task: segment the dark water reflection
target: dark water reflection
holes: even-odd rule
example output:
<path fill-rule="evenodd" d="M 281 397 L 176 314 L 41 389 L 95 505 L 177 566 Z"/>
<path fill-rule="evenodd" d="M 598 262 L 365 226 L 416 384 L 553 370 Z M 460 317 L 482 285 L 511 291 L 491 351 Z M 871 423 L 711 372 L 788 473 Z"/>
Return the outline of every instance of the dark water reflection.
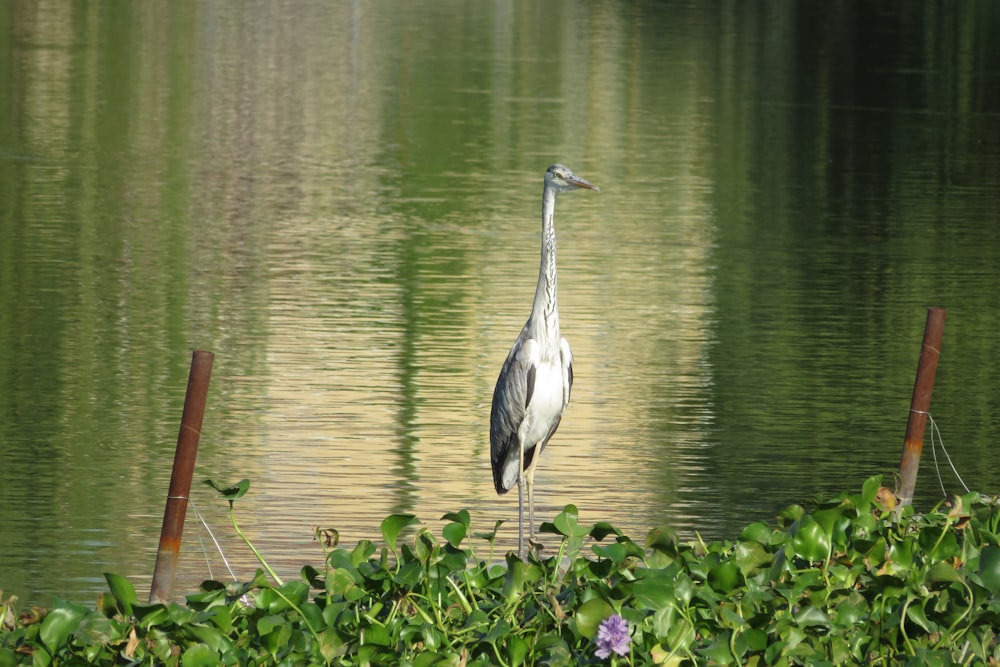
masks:
<path fill-rule="evenodd" d="M 226 527 L 226 507 L 199 480 L 254 481 L 237 510 L 244 529 L 285 577 L 321 557 L 312 529 L 336 527 L 345 543 L 376 537 L 387 512 L 415 512 L 434 530 L 442 513 L 468 507 L 479 531 L 515 516 L 515 499 L 493 494 L 488 461 L 488 406 L 499 365 L 528 313 L 537 267 L 541 173 L 557 159 L 602 186 L 601 194 L 559 200 L 561 319 L 576 356 L 573 402 L 537 476 L 542 518 L 573 502 L 585 521 L 609 520 L 636 537 L 667 523 L 684 537 L 724 538 L 790 503 L 858 487 L 865 477 L 897 467 L 926 307 L 949 309 L 933 411 L 955 463 L 969 486 L 995 493 L 1000 481 L 990 448 L 999 433 L 990 406 L 997 391 L 1000 143 L 1000 45 L 986 38 L 1000 20 L 992 3 L 899 7 L 883 3 L 664 5 L 614 2 L 575 6 L 553 25 L 534 3 L 432 3 L 256 5 L 52 5 L 48 14 L 15 2 L 0 17 L 12 40 L 0 46 L 2 87 L 13 101 L 0 112 L 0 528 L 0 589 L 43 604 L 56 595 L 89 602 L 103 588 L 102 571 L 116 571 L 148 586 L 192 347 L 217 352 L 193 499 L 244 578 L 256 565 Z M 193 518 L 188 525 L 180 586 L 227 574 Z M 941 495 L 928 457 L 916 489 L 926 507 Z M 509 523 L 500 546 L 514 543 Z"/>

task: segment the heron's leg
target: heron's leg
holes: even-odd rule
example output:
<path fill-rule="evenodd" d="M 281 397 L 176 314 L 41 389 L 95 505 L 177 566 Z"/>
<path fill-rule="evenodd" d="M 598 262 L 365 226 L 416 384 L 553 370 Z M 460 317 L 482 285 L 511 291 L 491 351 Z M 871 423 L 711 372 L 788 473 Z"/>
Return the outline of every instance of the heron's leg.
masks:
<path fill-rule="evenodd" d="M 529 509 L 529 544 L 534 543 L 535 539 L 534 503 L 534 476 L 535 468 L 533 464 L 529 469 L 526 474 Z"/>
<path fill-rule="evenodd" d="M 518 489 L 518 508 L 519 512 L 518 527 L 518 556 L 522 561 L 526 561 L 526 552 L 524 542 L 524 533 L 523 529 L 524 523 L 524 490 L 525 482 L 524 459 L 524 449 L 523 442 L 519 442 L 519 448 L 520 462 L 519 466 Z M 529 483 L 529 504 L 530 502 L 530 491 L 531 487 Z"/>

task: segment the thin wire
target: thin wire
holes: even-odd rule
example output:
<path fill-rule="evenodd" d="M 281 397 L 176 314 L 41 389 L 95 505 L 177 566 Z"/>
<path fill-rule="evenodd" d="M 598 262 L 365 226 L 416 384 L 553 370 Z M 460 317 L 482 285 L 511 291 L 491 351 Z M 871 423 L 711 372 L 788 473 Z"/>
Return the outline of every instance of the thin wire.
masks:
<path fill-rule="evenodd" d="M 931 445 L 936 474 L 943 496 L 948 496 L 940 471 L 936 453 L 935 433 L 943 453 L 952 471 L 965 490 L 966 494 L 971 492 L 958 472 L 944 444 L 942 435 L 932 415 L 928 412 L 913 410 L 910 411 L 919 414 L 923 414 L 927 416 L 931 425 Z"/>
<path fill-rule="evenodd" d="M 193 502 L 189 503 L 194 510 L 195 513 L 214 543 L 230 575 L 234 581 L 239 581 L 227 558 L 226 557 L 222 548 L 211 529 L 202 515 Z M 207 551 L 204 547 L 204 543 L 202 541 L 202 550 L 205 555 L 207 565 L 208 563 L 209 576 L 212 577 L 211 565 L 208 561 Z M 199 531 L 199 539 L 201 542 L 201 531 Z"/>

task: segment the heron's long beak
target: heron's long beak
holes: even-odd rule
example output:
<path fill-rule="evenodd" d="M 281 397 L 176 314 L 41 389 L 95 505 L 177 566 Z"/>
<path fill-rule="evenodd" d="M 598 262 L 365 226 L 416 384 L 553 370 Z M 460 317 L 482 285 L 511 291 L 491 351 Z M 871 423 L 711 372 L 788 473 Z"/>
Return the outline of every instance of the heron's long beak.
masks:
<path fill-rule="evenodd" d="M 599 188 L 585 179 L 574 175 L 567 177 L 566 182 L 571 185 L 582 188 L 588 189 L 599 192 Z"/>

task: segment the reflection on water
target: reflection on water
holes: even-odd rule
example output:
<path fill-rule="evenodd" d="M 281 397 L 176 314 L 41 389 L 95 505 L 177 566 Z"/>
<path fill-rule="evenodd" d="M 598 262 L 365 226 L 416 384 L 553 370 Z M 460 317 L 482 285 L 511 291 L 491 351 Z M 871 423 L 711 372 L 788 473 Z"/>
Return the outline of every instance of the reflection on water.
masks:
<path fill-rule="evenodd" d="M 790 12 L 606 4 L 576 7 L 554 31 L 532 3 L 463 6 L 463 13 L 410 3 L 257 7 L 129 6 L 124 14 L 88 4 L 86 21 L 73 21 L 61 4 L 46 15 L 15 2 L 0 57 L 15 104 L 0 129 L 0 283 L 0 506 L 0 588 L 44 604 L 55 594 L 90 602 L 110 570 L 148 586 L 192 347 L 217 353 L 192 500 L 221 539 L 239 577 L 256 566 L 228 528 L 227 505 L 199 481 L 252 479 L 251 493 L 236 504 L 240 524 L 284 577 L 321 558 L 314 528 L 335 528 L 345 544 L 378 537 L 378 523 L 390 512 L 416 512 L 434 531 L 442 514 L 467 507 L 479 532 L 504 519 L 498 547 L 515 545 L 516 496 L 494 494 L 488 456 L 489 400 L 503 358 L 529 312 L 537 276 L 542 173 L 559 160 L 602 187 L 595 197 L 562 197 L 558 209 L 561 327 L 574 348 L 575 395 L 536 475 L 540 518 L 575 503 L 583 521 L 609 520 L 639 540 L 649 528 L 668 523 L 684 536 L 726 537 L 790 503 L 860 485 L 865 477 L 897 466 L 926 306 L 950 308 L 933 409 L 957 465 L 970 485 L 995 492 L 1000 473 L 983 463 L 997 434 L 989 404 L 996 389 L 997 235 L 996 51 L 978 27 L 997 22 L 988 8 L 967 30 L 937 35 L 938 17 L 919 22 L 842 3 Z M 178 587 L 190 590 L 204 577 L 227 577 L 193 516 L 188 525 Z M 940 492 L 926 463 L 917 501 L 930 505 Z M 934 44 L 937 51 L 903 49 L 913 42 Z"/>

